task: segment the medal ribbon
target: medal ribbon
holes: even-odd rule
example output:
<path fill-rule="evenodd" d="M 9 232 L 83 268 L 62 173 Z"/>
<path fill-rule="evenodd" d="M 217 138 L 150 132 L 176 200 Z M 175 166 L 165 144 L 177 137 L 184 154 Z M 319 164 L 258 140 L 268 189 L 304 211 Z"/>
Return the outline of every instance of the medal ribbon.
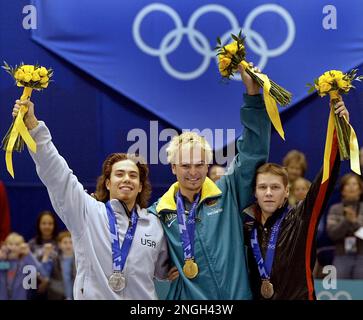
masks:
<path fill-rule="evenodd" d="M 196 199 L 193 203 L 191 209 L 189 213 L 188 218 L 186 218 L 184 205 L 182 197 L 179 191 L 178 191 L 176 196 L 177 200 L 177 216 L 179 228 L 179 232 L 181 237 L 184 256 L 184 260 L 190 259 L 194 258 L 194 249 L 195 227 L 195 217 L 196 207 L 199 201 L 200 195 L 198 195 Z"/>
<path fill-rule="evenodd" d="M 260 275 L 262 279 L 270 279 L 271 271 L 273 263 L 278 235 L 280 230 L 280 226 L 283 219 L 286 215 L 288 211 L 287 207 L 281 216 L 278 220 L 277 220 L 272 228 L 271 234 L 266 252 L 265 261 L 264 261 L 258 241 L 256 225 L 253 229 L 251 235 L 251 245 L 254 257 L 258 266 L 258 270 Z"/>
<path fill-rule="evenodd" d="M 113 271 L 117 271 L 122 272 L 133 240 L 138 220 L 138 216 L 135 209 L 132 210 L 131 219 L 131 225 L 129 225 L 121 248 L 120 244 L 117 227 L 117 221 L 113 210 L 109 200 L 106 204 L 106 209 L 108 217 L 111 236 L 112 255 L 113 263 Z"/>

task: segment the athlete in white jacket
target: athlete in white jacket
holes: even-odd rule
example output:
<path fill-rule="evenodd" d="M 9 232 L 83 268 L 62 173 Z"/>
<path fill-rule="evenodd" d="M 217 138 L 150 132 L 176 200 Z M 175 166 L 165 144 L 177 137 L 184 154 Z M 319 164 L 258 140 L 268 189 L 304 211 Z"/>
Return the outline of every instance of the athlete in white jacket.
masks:
<path fill-rule="evenodd" d="M 99 178 L 96 193 L 96 197 L 101 194 L 102 201 L 98 201 L 87 193 L 68 166 L 64 158 L 60 156 L 52 141 L 50 133 L 44 122 L 38 121 L 34 114 L 34 104 L 30 101 L 21 102 L 17 100 L 13 110 L 13 117 L 17 115 L 21 105 L 28 106 L 28 111 L 24 118 L 25 123 L 37 145 L 37 150 L 36 154 L 29 151 L 36 165 L 37 172 L 41 180 L 47 188 L 54 209 L 71 233 L 75 251 L 77 273 L 74 286 L 74 299 L 157 299 L 153 278 L 165 279 L 169 268 L 167 246 L 162 227 L 157 217 L 147 212 L 145 200 L 150 196 L 150 184 L 148 180 L 148 170 L 147 165 L 137 162 L 137 158 L 124 154 L 113 154 L 106 159 L 103 166 L 103 175 Z M 113 244 L 113 250 L 118 238 L 118 249 L 124 242 L 130 244 L 129 251 L 124 248 L 120 251 L 123 256 L 127 255 L 126 259 L 116 256 L 111 250 Z M 110 211 L 116 219 L 115 236 L 111 235 Z M 122 269 L 117 272 L 115 268 L 120 265 L 122 258 L 125 263 Z M 107 213 L 105 204 L 109 199 L 111 207 Z M 112 275 L 120 276 L 122 270 L 122 279 Z M 132 213 L 134 209 L 138 214 Z"/>

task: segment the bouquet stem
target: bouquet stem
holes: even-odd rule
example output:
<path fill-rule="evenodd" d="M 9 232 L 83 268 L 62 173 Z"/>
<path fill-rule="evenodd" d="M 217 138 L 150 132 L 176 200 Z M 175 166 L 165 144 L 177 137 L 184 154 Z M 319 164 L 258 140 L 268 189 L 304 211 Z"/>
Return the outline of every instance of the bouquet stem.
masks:
<path fill-rule="evenodd" d="M 7 132 L 2 141 L 2 145 L 1 146 L 3 150 L 7 151 L 11 134 L 11 133 L 14 129 L 15 121 L 16 123 L 16 118 L 14 118 L 10 127 Z M 18 134 L 13 147 L 12 150 L 19 151 L 17 152 L 22 152 L 24 148 L 24 140 L 20 134 Z M 31 96 L 32 92 L 32 88 L 26 87 L 24 87 L 23 93 L 20 99 L 22 101 L 28 100 Z M 27 111 L 27 110 L 23 109 L 26 108 L 22 106 L 17 117 L 19 117 L 23 118 L 23 117 Z"/>
<path fill-rule="evenodd" d="M 270 91 L 270 95 L 282 106 L 286 106 L 287 105 L 291 102 L 292 94 L 288 91 L 270 79 L 271 87 Z M 263 88 L 264 84 L 264 81 L 254 72 L 249 68 L 247 68 L 249 67 L 245 68 L 246 72 L 250 75 L 250 77 L 254 80 Z"/>
<path fill-rule="evenodd" d="M 341 117 L 337 114 L 335 114 L 335 110 L 334 105 L 341 99 L 334 99 L 332 100 L 331 101 L 331 107 L 334 114 L 334 121 L 337 134 L 339 149 L 341 160 L 346 160 L 350 159 L 350 139 L 351 129 L 349 124 L 345 118 L 346 117 Z"/>
<path fill-rule="evenodd" d="M 7 147 L 9 142 L 10 134 L 13 129 L 16 118 L 14 118 L 11 125 L 8 130 L 2 141 L 1 149 L 2 148 L 5 152 L 7 149 Z M 20 135 L 19 134 L 15 142 L 13 150 L 19 152 L 23 151 L 24 147 L 24 141 Z"/>

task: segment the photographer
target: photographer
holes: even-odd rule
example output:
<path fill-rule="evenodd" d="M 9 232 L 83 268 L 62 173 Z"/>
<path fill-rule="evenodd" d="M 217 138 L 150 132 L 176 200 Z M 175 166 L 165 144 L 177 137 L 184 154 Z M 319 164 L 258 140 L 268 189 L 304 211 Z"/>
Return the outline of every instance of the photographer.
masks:
<path fill-rule="evenodd" d="M 334 264 L 337 269 L 337 276 L 341 279 L 363 279 L 363 240 L 355 236 L 355 232 L 363 226 L 363 204 L 360 200 L 363 188 L 362 183 L 359 176 L 349 173 L 342 177 L 340 187 L 342 202 L 331 206 L 328 214 L 327 227 L 328 234 L 336 246 L 335 253 Z"/>

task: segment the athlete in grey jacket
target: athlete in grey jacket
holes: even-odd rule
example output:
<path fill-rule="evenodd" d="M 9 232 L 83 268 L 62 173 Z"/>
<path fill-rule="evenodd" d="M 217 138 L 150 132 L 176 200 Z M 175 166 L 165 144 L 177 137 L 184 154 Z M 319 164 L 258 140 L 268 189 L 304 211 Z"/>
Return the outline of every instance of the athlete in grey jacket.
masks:
<path fill-rule="evenodd" d="M 85 192 L 83 187 L 68 166 L 64 158 L 60 156 L 52 141 L 50 133 L 44 122 L 38 121 L 34 113 L 34 104 L 30 101 L 21 102 L 17 100 L 13 110 L 13 117 L 17 115 L 21 105 L 28 106 L 28 111 L 24 118 L 25 123 L 37 145 L 37 150 L 35 154 L 29 151 L 36 165 L 37 172 L 41 180 L 47 188 L 54 209 L 71 233 L 75 251 L 77 273 L 74 286 L 74 299 L 157 299 L 153 280 L 155 276 L 160 279 L 166 278 L 168 270 L 168 255 L 166 242 L 161 224 L 156 216 L 147 212 L 145 199 L 150 195 L 150 184 L 148 180 L 148 170 L 147 165 L 140 162 L 138 158 L 125 154 L 112 154 L 104 162 L 102 175 L 99 179 L 96 195 L 101 201 L 97 200 Z M 120 246 L 128 242 L 128 248 L 123 246 L 120 250 Z"/>

